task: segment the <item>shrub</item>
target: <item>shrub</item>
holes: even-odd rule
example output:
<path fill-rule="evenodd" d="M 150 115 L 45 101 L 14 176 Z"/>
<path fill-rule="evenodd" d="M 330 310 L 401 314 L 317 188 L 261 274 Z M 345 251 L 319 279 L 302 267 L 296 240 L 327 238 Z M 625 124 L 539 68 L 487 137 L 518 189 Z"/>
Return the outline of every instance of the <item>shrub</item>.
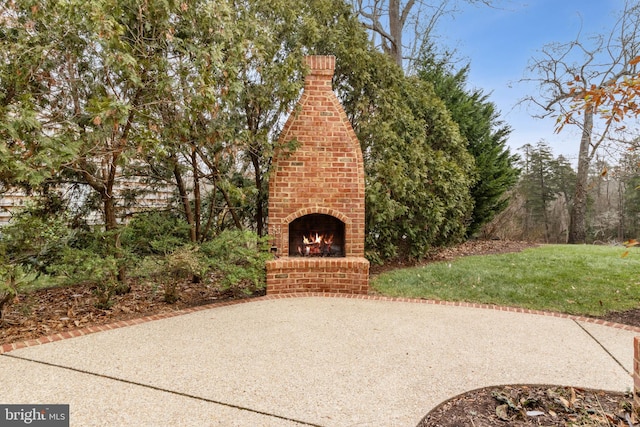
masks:
<path fill-rule="evenodd" d="M 176 302 L 179 298 L 178 289 L 178 285 L 181 280 L 188 280 L 197 283 L 206 271 L 206 266 L 199 252 L 199 248 L 192 245 L 186 245 L 177 249 L 166 257 L 164 265 L 161 271 L 162 277 L 161 281 L 164 282 L 164 300 L 171 304 Z"/>
<path fill-rule="evenodd" d="M 23 286 L 32 282 L 60 257 L 60 253 L 73 235 L 73 231 L 67 226 L 66 216 L 62 213 L 62 209 L 57 198 L 53 197 L 43 199 L 28 205 L 23 209 L 13 215 L 9 224 L 4 226 L 0 230 L 0 324 L 2 324 L 4 312 L 18 294 Z"/>
<path fill-rule="evenodd" d="M 77 232 L 66 247 L 62 249 L 56 261 L 47 267 L 47 273 L 60 277 L 64 284 L 71 285 L 81 283 L 93 286 L 93 292 L 97 299 L 95 306 L 105 309 L 111 307 L 113 295 L 128 292 L 128 286 L 120 279 L 121 273 L 132 261 L 131 255 L 117 244 L 120 230 L 106 232 L 95 229 Z"/>
<path fill-rule="evenodd" d="M 118 292 L 121 285 L 118 281 L 119 262 L 113 255 L 105 256 L 89 249 L 83 249 L 68 247 L 63 250 L 62 256 L 59 262 L 48 269 L 49 273 L 57 275 L 63 278 L 66 284 L 72 284 L 83 283 L 92 286 L 96 301 L 95 306 L 102 309 L 106 309 L 112 306 L 112 297 Z"/>
<path fill-rule="evenodd" d="M 11 304 L 18 294 L 20 287 L 29 282 L 27 272 L 20 266 L 2 262 L 0 265 L 0 325 L 4 325 L 4 315 L 7 307 L 11 305 Z M 3 261 L 3 257 L 0 257 L 0 261 Z"/>
<path fill-rule="evenodd" d="M 170 212 L 162 211 L 154 211 L 136 214 L 123 230 L 121 238 L 122 245 L 130 252 L 140 256 L 144 256 L 156 254 L 163 255 L 170 253 L 178 248 L 188 242 L 189 230 L 189 225 L 185 222 Z"/>
<path fill-rule="evenodd" d="M 258 289 L 264 289 L 266 282 L 265 261 L 271 257 L 268 248 L 268 238 L 260 238 L 252 231 L 226 230 L 212 240 L 201 244 L 201 251 L 206 260 L 209 272 L 220 278 L 220 285 L 224 288 L 240 289 L 245 293 L 250 293 Z"/>
<path fill-rule="evenodd" d="M 10 223 L 0 229 L 0 244 L 9 264 L 16 265 L 42 273 L 59 258 L 62 250 L 76 234 L 68 225 L 68 219 L 63 212 L 51 213 L 36 203 L 28 206 L 12 216 Z"/>

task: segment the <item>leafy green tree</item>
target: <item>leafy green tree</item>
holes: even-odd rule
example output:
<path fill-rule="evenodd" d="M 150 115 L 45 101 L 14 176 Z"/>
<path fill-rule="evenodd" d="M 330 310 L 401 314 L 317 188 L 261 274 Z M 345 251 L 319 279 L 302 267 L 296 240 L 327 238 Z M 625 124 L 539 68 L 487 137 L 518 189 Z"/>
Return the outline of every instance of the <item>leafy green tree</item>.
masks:
<path fill-rule="evenodd" d="M 46 181 L 64 164 L 74 157 L 78 142 L 58 132 L 56 120 L 50 120 L 50 114 L 43 114 L 44 111 L 54 109 L 59 101 L 53 96 L 49 96 L 50 88 L 55 79 L 50 70 L 54 61 L 47 47 L 57 43 L 65 37 L 55 17 L 41 12 L 41 6 L 31 2 L 6 2 L 0 5 L 0 183 L 7 188 L 19 186 L 30 190 Z M 43 29 L 47 29 L 46 35 Z"/>
<path fill-rule="evenodd" d="M 568 159 L 565 156 L 561 155 L 554 159 L 551 165 L 553 171 L 552 182 L 554 187 L 564 198 L 571 205 L 577 178 L 576 172 Z"/>
<path fill-rule="evenodd" d="M 468 80 L 469 64 L 455 72 L 446 58 L 440 59 L 428 51 L 416 65 L 417 74 L 420 79 L 433 84 L 436 94 L 443 100 L 451 114 L 452 118 L 458 125 L 461 135 L 466 139 L 468 151 L 474 156 L 477 176 L 477 181 L 470 190 L 474 203 L 472 218 L 467 230 L 468 237 L 479 231 L 482 226 L 490 221 L 508 205 L 508 199 L 504 194 L 516 184 L 519 172 L 517 165 L 518 156 L 512 154 L 506 145 L 511 129 L 500 120 L 495 105 L 488 100 L 489 96 L 478 89 L 470 90 L 466 88 Z"/>
<path fill-rule="evenodd" d="M 222 204 L 232 215 L 237 227 L 243 226 L 236 214 L 236 207 L 228 193 L 233 190 L 228 178 L 233 172 L 231 166 L 236 162 L 237 150 L 233 136 L 235 127 L 229 120 L 229 112 L 238 108 L 234 103 L 240 89 L 238 81 L 237 57 L 243 57 L 245 45 L 237 40 L 236 17 L 229 1 L 191 1 L 178 4 L 180 13 L 172 15 L 166 35 L 167 41 L 166 48 L 159 52 L 162 67 L 158 69 L 158 80 L 163 83 L 156 87 L 158 99 L 144 118 L 145 138 L 139 152 L 142 163 L 135 166 L 135 172 L 153 187 L 172 185 L 178 197 L 178 205 L 189 228 L 189 236 L 192 242 L 203 241 L 216 213 L 212 202 L 210 211 L 203 210 L 207 200 L 215 200 L 220 192 L 223 198 Z"/>
<path fill-rule="evenodd" d="M 6 117 L 5 127 L 10 127 L 27 117 L 35 117 L 38 124 L 30 135 L 24 135 L 24 143 L 37 146 L 39 141 L 53 135 L 61 146 L 72 152 L 73 158 L 63 166 L 73 172 L 101 196 L 106 230 L 117 228 L 114 189 L 119 169 L 134 146 L 132 142 L 135 116 L 140 113 L 149 90 L 151 62 L 147 56 L 153 49 L 148 42 L 144 20 L 149 19 L 148 26 L 153 25 L 150 16 L 157 12 L 139 8 L 132 4 L 101 2 L 62 2 L 51 0 L 35 5 L 30 2 L 11 2 L 8 14 L 19 17 L 11 22 L 9 35 L 5 40 L 14 47 L 2 65 L 2 79 L 18 67 L 28 76 L 13 88 L 14 95 L 7 106 L 17 112 Z"/>
<path fill-rule="evenodd" d="M 103 196 L 105 218 L 108 227 L 115 228 L 115 216 L 110 188 L 115 180 L 108 181 L 115 172 L 118 157 L 122 154 L 121 144 L 126 141 L 132 122 L 127 120 L 130 94 L 124 91 L 109 95 L 108 80 L 120 81 L 122 60 L 100 58 L 105 50 L 90 20 L 93 11 L 85 10 L 83 14 L 76 4 L 51 1 L 35 5 L 30 2 L 12 2 L 4 9 L 4 19 L 9 21 L 3 40 L 4 47 L 10 46 L 5 52 L 0 75 L 3 84 L 10 87 L 3 99 L 6 113 L 2 116 L 2 127 L 8 135 L 9 146 L 31 147 L 25 157 L 40 154 L 41 142 L 53 139 L 73 155 L 66 165 L 75 169 Z M 12 132 L 28 119 L 32 120 L 27 132 L 18 133 Z M 102 160 L 99 166 L 88 161 L 89 157 Z M 10 77 L 16 73 L 25 77 L 19 80 Z M 50 154 L 56 159 L 59 153 Z"/>
<path fill-rule="evenodd" d="M 208 90 L 207 84 L 215 81 L 227 71 L 218 65 L 224 52 L 218 40 L 221 28 L 232 19 L 229 9 L 215 2 L 153 0 L 141 3 L 127 0 L 102 0 L 93 2 L 46 0 L 35 4 L 29 1 L 13 1 L 2 9 L 2 18 L 6 23 L 0 39 L 4 59 L 0 65 L 0 86 L 8 87 L 1 99 L 0 130 L 5 138 L 6 170 L 16 163 L 22 166 L 17 176 L 7 176 L 14 183 L 22 176 L 31 181 L 40 182 L 38 171 L 45 170 L 53 177 L 86 185 L 99 196 L 106 231 L 113 238 L 114 256 L 118 258 L 119 237 L 117 207 L 122 202 L 118 187 L 123 187 L 122 178 L 143 154 L 159 147 L 159 123 L 168 116 L 161 114 L 187 98 L 177 99 L 173 94 L 176 89 L 194 88 L 206 94 L 194 100 L 207 112 L 215 111 L 214 100 L 224 82 Z M 200 69 L 209 68 L 215 71 L 204 76 L 188 72 L 189 68 L 179 66 L 186 63 L 195 64 Z M 211 115 L 203 114 L 197 118 L 206 121 Z M 190 122 L 183 120 L 181 124 L 185 129 Z M 118 275 L 123 279 L 124 269 Z"/>
<path fill-rule="evenodd" d="M 361 142 L 365 161 L 366 183 L 366 240 L 369 259 L 379 261 L 394 257 L 406 257 L 421 258 L 434 246 L 447 244 L 463 237 L 472 211 L 472 202 L 469 190 L 474 181 L 474 162 L 466 149 L 464 141 L 445 106 L 435 93 L 431 84 L 414 77 L 404 77 L 399 67 L 382 53 L 355 56 L 350 75 L 341 70 L 337 80 L 338 92 L 343 94 L 342 101 Z"/>

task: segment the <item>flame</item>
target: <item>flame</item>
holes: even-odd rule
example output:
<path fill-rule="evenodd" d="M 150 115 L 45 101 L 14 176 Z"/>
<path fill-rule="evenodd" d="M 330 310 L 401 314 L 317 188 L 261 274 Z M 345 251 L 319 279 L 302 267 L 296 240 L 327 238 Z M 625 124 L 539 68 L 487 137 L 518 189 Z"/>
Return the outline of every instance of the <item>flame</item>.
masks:
<path fill-rule="evenodd" d="M 327 244 L 331 244 L 333 241 L 333 235 L 329 235 L 325 237 L 325 235 L 321 234 L 315 233 L 315 237 L 313 234 L 307 237 L 308 236 L 303 236 L 303 242 L 305 245 L 322 244 L 322 243 Z"/>
<path fill-rule="evenodd" d="M 325 255 L 331 253 L 331 247 L 334 238 L 333 234 L 329 235 L 320 234 L 316 232 L 308 235 L 303 235 L 302 240 L 304 248 L 298 246 L 298 252 L 302 255 Z"/>
<path fill-rule="evenodd" d="M 317 233 L 316 232 L 315 237 L 312 235 L 308 237 L 304 236 L 303 237 L 303 242 L 305 245 L 320 244 L 324 241 L 324 236 Z"/>

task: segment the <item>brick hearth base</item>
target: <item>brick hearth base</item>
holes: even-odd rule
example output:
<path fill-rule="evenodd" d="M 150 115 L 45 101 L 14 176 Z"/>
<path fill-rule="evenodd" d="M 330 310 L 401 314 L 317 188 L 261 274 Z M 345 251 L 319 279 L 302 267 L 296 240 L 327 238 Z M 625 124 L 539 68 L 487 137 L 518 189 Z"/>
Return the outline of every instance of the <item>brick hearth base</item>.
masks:
<path fill-rule="evenodd" d="M 274 294 L 298 292 L 332 292 L 354 294 L 366 294 L 368 290 L 369 262 L 366 258 L 356 257 L 333 258 L 329 257 L 287 257 L 268 261 L 266 266 L 267 274 L 267 294 Z"/>

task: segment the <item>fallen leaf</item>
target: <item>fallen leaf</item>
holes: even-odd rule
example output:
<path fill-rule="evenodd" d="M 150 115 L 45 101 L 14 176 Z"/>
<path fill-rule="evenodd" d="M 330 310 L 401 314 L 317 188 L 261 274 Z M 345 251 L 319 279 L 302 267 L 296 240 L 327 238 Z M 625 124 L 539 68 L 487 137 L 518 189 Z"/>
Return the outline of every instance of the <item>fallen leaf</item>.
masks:
<path fill-rule="evenodd" d="M 496 407 L 496 416 L 500 419 L 504 421 L 510 421 L 510 419 L 508 415 L 508 406 L 507 404 L 503 404 Z"/>
<path fill-rule="evenodd" d="M 576 393 L 574 388 L 571 388 L 570 391 L 571 397 L 570 395 L 570 400 L 569 402 L 572 407 L 574 406 L 577 400 Z"/>
<path fill-rule="evenodd" d="M 527 416 L 534 417 L 545 415 L 545 413 L 541 411 L 527 411 L 526 414 Z"/>

